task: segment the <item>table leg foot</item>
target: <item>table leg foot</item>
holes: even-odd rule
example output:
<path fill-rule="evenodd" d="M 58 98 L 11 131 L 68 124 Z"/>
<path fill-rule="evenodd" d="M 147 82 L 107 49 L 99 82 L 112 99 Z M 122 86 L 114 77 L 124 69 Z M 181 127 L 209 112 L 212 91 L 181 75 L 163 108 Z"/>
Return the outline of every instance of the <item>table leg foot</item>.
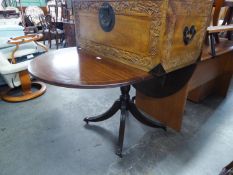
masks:
<path fill-rule="evenodd" d="M 116 152 L 116 155 L 120 157 L 121 158 L 123 158 L 122 151 L 122 149 L 118 148 Z"/>
<path fill-rule="evenodd" d="M 98 116 L 94 117 L 88 117 L 83 120 L 88 124 L 90 122 L 98 122 L 106 120 L 110 118 L 121 108 L 121 104 L 120 100 L 116 100 L 118 101 L 115 101 L 111 108 L 109 110 L 102 114 Z"/>
<path fill-rule="evenodd" d="M 121 113 L 120 124 L 119 131 L 118 142 L 118 146 L 116 154 L 120 157 L 122 158 L 122 154 L 124 139 L 125 129 L 125 125 L 126 119 L 128 116 L 127 104 L 123 102 L 121 106 Z"/>

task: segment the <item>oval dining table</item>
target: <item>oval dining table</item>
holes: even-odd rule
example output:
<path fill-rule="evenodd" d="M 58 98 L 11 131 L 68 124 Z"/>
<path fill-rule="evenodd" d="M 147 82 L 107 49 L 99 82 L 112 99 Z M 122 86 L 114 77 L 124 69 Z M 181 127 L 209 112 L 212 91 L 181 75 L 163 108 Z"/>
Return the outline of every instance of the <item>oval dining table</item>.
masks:
<path fill-rule="evenodd" d="M 110 59 L 90 55 L 79 49 L 72 47 L 48 52 L 34 59 L 29 65 L 28 69 L 31 75 L 37 79 L 52 85 L 70 88 L 85 89 L 94 89 L 107 88 L 120 87 L 121 93 L 120 97 L 114 103 L 110 109 L 105 112 L 105 113 L 95 117 L 88 117 L 83 119 L 87 124 L 90 122 L 98 122 L 106 120 L 113 116 L 119 109 L 121 112 L 118 142 L 116 154 L 122 158 L 122 152 L 124 139 L 125 123 L 126 118 L 129 112 L 140 122 L 151 127 L 164 129 L 166 132 L 166 126 L 158 122 L 152 120 L 144 116 L 137 108 L 134 102 L 134 98 L 130 97 L 129 93 L 131 85 L 150 79 L 153 76 L 144 71 L 124 64 Z"/>

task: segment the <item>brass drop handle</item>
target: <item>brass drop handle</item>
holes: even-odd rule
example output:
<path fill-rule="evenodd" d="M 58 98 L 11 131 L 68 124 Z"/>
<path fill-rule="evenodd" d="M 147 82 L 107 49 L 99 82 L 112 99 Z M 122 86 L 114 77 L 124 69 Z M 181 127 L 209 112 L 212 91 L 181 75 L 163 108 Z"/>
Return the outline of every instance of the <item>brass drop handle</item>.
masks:
<path fill-rule="evenodd" d="M 193 24 L 190 28 L 186 26 L 184 29 L 183 34 L 183 40 L 185 44 L 186 45 L 190 44 L 190 43 L 193 39 L 197 32 L 195 27 Z"/>

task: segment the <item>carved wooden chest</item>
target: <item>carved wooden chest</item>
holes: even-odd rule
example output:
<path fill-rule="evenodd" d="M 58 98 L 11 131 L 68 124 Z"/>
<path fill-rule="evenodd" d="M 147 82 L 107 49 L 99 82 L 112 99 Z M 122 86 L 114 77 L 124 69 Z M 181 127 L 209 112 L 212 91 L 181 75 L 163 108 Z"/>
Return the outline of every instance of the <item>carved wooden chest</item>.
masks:
<path fill-rule="evenodd" d="M 182 68 L 195 62 L 200 54 L 207 26 L 208 25 L 212 7 L 212 0 L 105 0 L 74 0 L 74 8 L 76 28 L 77 45 L 89 53 L 99 57 L 103 57 L 115 60 L 146 71 L 161 72 L 167 73 Z"/>

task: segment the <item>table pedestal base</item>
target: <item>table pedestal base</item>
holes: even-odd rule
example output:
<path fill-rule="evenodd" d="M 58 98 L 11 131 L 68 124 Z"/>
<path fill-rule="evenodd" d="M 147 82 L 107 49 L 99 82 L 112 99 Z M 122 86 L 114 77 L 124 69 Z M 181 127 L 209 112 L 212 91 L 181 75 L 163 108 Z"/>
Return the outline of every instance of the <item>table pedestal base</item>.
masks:
<path fill-rule="evenodd" d="M 122 152 L 124 139 L 125 127 L 125 121 L 127 116 L 128 118 L 128 115 L 129 111 L 132 115 L 134 117 L 139 121 L 144 124 L 151 127 L 156 128 L 160 128 L 165 130 L 166 132 L 166 126 L 160 123 L 149 119 L 142 114 L 137 108 L 133 100 L 130 99 L 129 90 L 130 92 L 130 85 L 126 86 L 121 87 L 121 94 L 120 98 L 116 101 L 115 102 L 110 109 L 103 114 L 98 116 L 89 118 L 85 118 L 84 120 L 87 124 L 90 122 L 98 122 L 106 120 L 113 116 L 119 109 L 121 112 L 120 126 L 119 131 L 118 144 L 118 148 L 116 154 L 121 157 L 122 157 Z"/>

